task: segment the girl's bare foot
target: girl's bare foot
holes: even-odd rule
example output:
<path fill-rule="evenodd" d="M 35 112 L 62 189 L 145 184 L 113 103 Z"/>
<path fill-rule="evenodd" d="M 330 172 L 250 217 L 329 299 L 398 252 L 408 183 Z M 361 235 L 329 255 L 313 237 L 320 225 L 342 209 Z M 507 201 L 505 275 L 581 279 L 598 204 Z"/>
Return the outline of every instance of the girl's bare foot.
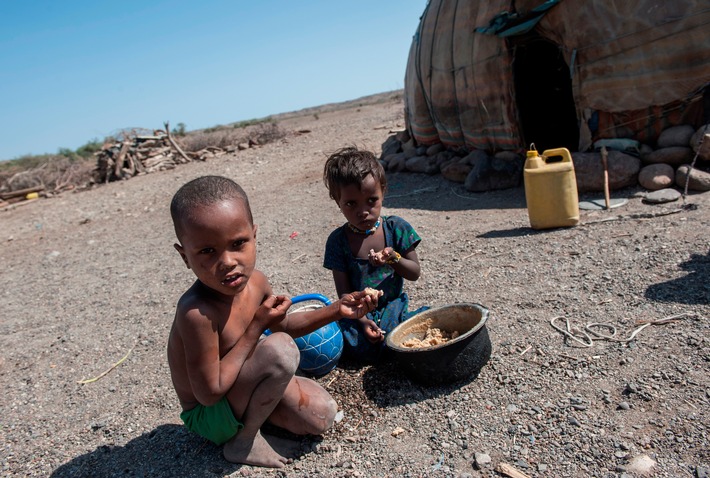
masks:
<path fill-rule="evenodd" d="M 277 468 L 282 468 L 288 461 L 287 459 L 276 452 L 266 441 L 259 431 L 258 431 L 253 440 L 245 441 L 242 435 L 238 434 L 231 440 L 225 444 L 223 452 L 225 459 L 231 462 L 259 466 Z"/>

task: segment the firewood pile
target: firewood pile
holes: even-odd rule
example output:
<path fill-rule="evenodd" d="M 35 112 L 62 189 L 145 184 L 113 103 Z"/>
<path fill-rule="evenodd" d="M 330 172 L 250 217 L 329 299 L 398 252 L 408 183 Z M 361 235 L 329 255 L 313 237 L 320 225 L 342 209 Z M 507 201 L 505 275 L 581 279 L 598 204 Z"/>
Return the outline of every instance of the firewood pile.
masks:
<path fill-rule="evenodd" d="M 215 147 L 207 147 L 197 152 L 185 152 L 170 133 L 169 125 L 165 123 L 165 130 L 155 130 L 152 135 L 137 135 L 104 145 L 101 151 L 96 153 L 97 163 L 94 173 L 94 178 L 97 183 L 103 183 L 130 178 L 138 175 L 175 168 L 179 164 L 184 164 L 196 160 L 204 161 L 212 157 L 216 157 L 231 152 Z"/>
<path fill-rule="evenodd" d="M 0 192 L 0 209 L 5 210 L 37 200 L 44 191 L 44 186 L 41 185 L 13 191 L 6 191 Z"/>

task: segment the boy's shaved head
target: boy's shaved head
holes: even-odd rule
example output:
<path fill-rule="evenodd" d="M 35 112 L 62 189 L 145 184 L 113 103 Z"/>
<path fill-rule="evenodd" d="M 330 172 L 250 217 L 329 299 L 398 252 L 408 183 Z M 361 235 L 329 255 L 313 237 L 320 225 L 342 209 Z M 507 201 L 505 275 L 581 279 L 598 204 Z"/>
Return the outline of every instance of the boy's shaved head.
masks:
<path fill-rule="evenodd" d="M 249 222 L 253 224 L 253 218 L 247 195 L 241 187 L 231 179 L 220 176 L 203 176 L 187 182 L 175 193 L 170 205 L 170 210 L 177 237 L 180 238 L 183 221 L 190 218 L 193 212 L 197 208 L 211 205 L 222 201 L 236 199 L 242 202 L 247 213 Z"/>

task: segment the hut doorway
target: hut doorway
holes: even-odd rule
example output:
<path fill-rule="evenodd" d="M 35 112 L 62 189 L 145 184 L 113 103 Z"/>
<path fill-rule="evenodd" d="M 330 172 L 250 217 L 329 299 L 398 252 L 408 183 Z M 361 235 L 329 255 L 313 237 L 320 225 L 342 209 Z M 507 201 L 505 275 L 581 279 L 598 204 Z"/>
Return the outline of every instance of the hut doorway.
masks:
<path fill-rule="evenodd" d="M 572 151 L 577 151 L 579 142 L 579 128 L 572 90 L 572 85 L 569 67 L 565 61 L 559 46 L 535 33 L 516 38 L 512 46 L 514 50 L 513 72 L 518 116 L 521 127 L 521 132 L 527 147 L 530 143 L 534 143 L 538 151 L 554 148 L 564 147 Z"/>

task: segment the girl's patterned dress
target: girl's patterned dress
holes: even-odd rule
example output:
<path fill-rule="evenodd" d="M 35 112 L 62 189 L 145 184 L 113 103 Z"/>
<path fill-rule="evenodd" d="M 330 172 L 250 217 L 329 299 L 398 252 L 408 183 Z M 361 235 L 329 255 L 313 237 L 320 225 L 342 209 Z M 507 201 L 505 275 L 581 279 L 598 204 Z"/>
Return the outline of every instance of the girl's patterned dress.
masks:
<path fill-rule="evenodd" d="M 394 272 L 393 268 L 387 265 L 377 267 L 370 264 L 369 260 L 353 256 L 346 237 L 347 223 L 332 232 L 327 240 L 324 261 L 324 268 L 345 272 L 349 278 L 353 291 L 369 287 L 383 291 L 383 296 L 379 297 L 377 309 L 369 313 L 367 317 L 375 322 L 386 334 L 402 322 L 413 315 L 429 308 L 423 307 L 412 312 L 408 312 L 408 296 L 403 290 L 404 279 Z M 347 319 L 340 319 L 339 324 L 343 333 L 345 345 L 343 353 L 363 362 L 373 362 L 378 360 L 385 346 L 383 341 L 374 345 L 368 341 L 358 321 Z M 422 239 L 407 221 L 397 216 L 382 216 L 382 224 L 386 246 L 392 247 L 396 252 L 403 253 L 417 246 Z"/>

